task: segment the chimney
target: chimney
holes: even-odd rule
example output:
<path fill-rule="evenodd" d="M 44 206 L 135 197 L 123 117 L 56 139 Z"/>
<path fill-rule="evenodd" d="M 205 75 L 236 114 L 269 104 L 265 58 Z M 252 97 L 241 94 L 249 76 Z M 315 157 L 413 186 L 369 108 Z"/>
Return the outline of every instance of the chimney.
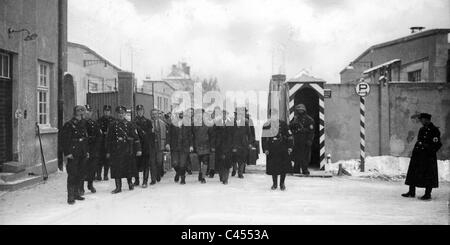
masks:
<path fill-rule="evenodd" d="M 411 30 L 411 34 L 417 33 L 422 31 L 427 28 L 423 27 L 417 26 L 415 27 L 411 27 L 410 30 Z"/>

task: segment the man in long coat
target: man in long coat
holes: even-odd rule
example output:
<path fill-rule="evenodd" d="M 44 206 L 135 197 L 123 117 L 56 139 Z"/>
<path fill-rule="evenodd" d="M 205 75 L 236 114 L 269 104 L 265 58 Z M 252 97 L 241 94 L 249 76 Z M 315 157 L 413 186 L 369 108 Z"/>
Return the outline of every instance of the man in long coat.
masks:
<path fill-rule="evenodd" d="M 96 177 L 97 182 L 102 180 L 102 169 L 103 171 L 103 178 L 104 182 L 109 180 L 109 175 L 110 165 L 109 161 L 106 157 L 107 152 L 106 147 L 106 137 L 108 133 L 109 125 L 115 120 L 111 113 L 112 108 L 108 105 L 105 105 L 103 109 L 103 115 L 102 117 L 98 119 L 98 124 L 100 128 L 102 133 L 102 137 L 100 138 L 99 147 L 100 147 L 99 152 L 99 162 Z"/>
<path fill-rule="evenodd" d="M 245 115 L 245 108 L 237 108 L 234 120 L 235 124 L 232 130 L 232 150 L 233 172 L 232 176 L 234 176 L 237 171 L 239 179 L 243 179 L 244 177 L 245 166 L 248 159 L 248 154 L 249 150 L 252 146 L 251 145 L 251 135 Z"/>
<path fill-rule="evenodd" d="M 215 146 L 215 155 L 216 169 L 219 174 L 220 181 L 225 185 L 229 183 L 230 170 L 232 166 L 232 159 L 231 161 L 232 153 L 232 145 L 233 131 L 234 127 L 232 125 L 233 123 L 228 114 L 225 110 L 221 112 L 220 108 L 216 108 L 214 112 L 215 124 L 213 128 L 215 136 L 213 142 Z"/>
<path fill-rule="evenodd" d="M 86 125 L 83 121 L 83 115 L 86 110 L 84 106 L 76 106 L 73 113 L 73 117 L 71 120 L 64 124 L 62 131 L 62 138 L 64 139 L 62 143 L 63 153 L 67 160 L 66 170 L 68 175 L 67 180 L 68 202 L 69 206 L 75 204 L 75 200 L 80 201 L 86 200 L 81 196 L 80 187 L 83 182 L 83 169 L 89 156 L 88 147 L 88 134 Z"/>
<path fill-rule="evenodd" d="M 289 127 L 294 139 L 294 160 L 295 164 L 294 171 L 300 168 L 302 170 L 302 174 L 307 175 L 311 174 L 308 169 L 311 160 L 311 152 L 313 143 L 315 136 L 315 124 L 314 119 L 307 115 L 307 109 L 305 105 L 301 104 L 295 108 L 295 117 L 290 123 Z"/>
<path fill-rule="evenodd" d="M 188 123 L 185 119 L 183 113 L 172 113 L 172 121 L 169 138 L 168 144 L 171 154 L 172 165 L 176 173 L 174 181 L 177 183 L 180 182 L 181 186 L 186 184 L 186 170 L 187 172 L 189 154 L 193 151 L 194 140 L 193 139 L 193 134 L 190 119 Z"/>
<path fill-rule="evenodd" d="M 89 158 L 86 163 L 85 167 L 83 170 L 83 175 L 85 180 L 88 184 L 87 188 L 92 192 L 90 193 L 96 193 L 96 190 L 93 184 L 95 177 L 96 173 L 98 169 L 100 153 L 100 145 L 102 141 L 102 133 L 100 127 L 97 122 L 92 119 L 93 111 L 92 107 L 89 105 L 85 105 L 86 111 L 84 115 L 84 122 L 87 130 L 88 136 L 88 146 Z M 84 180 L 81 185 L 80 190 L 81 195 L 84 195 L 85 192 L 84 187 Z"/>
<path fill-rule="evenodd" d="M 289 154 L 292 152 L 292 145 L 290 139 L 289 129 L 287 123 L 279 119 L 278 112 L 276 109 L 271 109 L 271 119 L 263 126 L 262 143 L 262 147 L 267 159 L 266 166 L 266 173 L 272 176 L 273 182 L 272 190 L 276 190 L 278 187 L 278 176 L 280 176 L 280 187 L 282 191 L 286 190 L 285 182 L 286 176 L 291 170 L 291 166 Z"/>
<path fill-rule="evenodd" d="M 153 139 L 152 134 L 153 128 L 151 120 L 147 119 L 144 115 L 145 113 L 145 109 L 143 105 L 138 105 L 136 108 L 136 116 L 134 120 L 134 124 L 135 124 L 138 130 L 139 136 L 141 143 L 142 152 L 142 156 L 136 157 L 137 167 L 138 171 L 134 185 L 139 187 L 140 183 L 139 172 L 143 172 L 143 183 L 142 187 L 147 189 L 149 180 L 150 168 L 150 143 Z"/>
<path fill-rule="evenodd" d="M 406 197 L 415 197 L 417 187 L 426 189 L 425 194 L 421 199 L 424 200 L 431 200 L 432 188 L 439 188 L 439 181 L 437 157 L 437 153 L 442 146 L 439 129 L 431 122 L 432 116 L 425 113 L 419 114 L 419 119 L 423 125 L 419 132 L 418 138 L 413 151 L 407 176 L 406 183 L 409 187 L 409 192 L 401 196 Z"/>
<path fill-rule="evenodd" d="M 200 166 L 199 176 L 198 179 L 202 184 L 207 183 L 205 178 L 207 173 L 208 166 L 210 161 L 210 154 L 215 152 L 215 146 L 213 145 L 214 139 L 213 125 L 208 126 L 204 119 L 205 111 L 201 109 L 196 111 L 194 118 L 194 125 L 193 129 L 194 143 L 194 151 L 198 154 Z"/>
<path fill-rule="evenodd" d="M 142 156 L 141 146 L 137 129 L 134 124 L 126 120 L 126 108 L 120 105 L 116 110 L 119 118 L 113 122 L 108 131 L 107 140 L 107 156 L 111 163 L 111 176 L 114 180 L 115 178 L 116 188 L 111 194 L 116 194 L 122 192 L 122 179 L 126 177 L 130 190 L 134 190 L 134 186 L 131 179 L 136 175 L 137 167 L 136 168 L 135 156 Z"/>

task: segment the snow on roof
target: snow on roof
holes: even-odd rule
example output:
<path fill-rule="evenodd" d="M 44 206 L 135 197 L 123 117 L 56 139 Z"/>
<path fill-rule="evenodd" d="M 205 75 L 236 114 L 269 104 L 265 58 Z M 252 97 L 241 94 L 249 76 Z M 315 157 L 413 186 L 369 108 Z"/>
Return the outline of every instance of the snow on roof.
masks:
<path fill-rule="evenodd" d="M 382 64 L 369 69 L 363 72 L 363 74 L 367 74 L 380 69 L 384 67 L 388 66 L 401 61 L 400 59 L 396 59 L 392 60 Z"/>
<path fill-rule="evenodd" d="M 325 83 L 326 81 L 322 79 L 314 77 L 315 76 L 310 75 L 308 71 L 304 70 L 303 70 L 293 78 L 292 78 L 286 82 L 289 83 L 301 83 L 314 82 Z"/>

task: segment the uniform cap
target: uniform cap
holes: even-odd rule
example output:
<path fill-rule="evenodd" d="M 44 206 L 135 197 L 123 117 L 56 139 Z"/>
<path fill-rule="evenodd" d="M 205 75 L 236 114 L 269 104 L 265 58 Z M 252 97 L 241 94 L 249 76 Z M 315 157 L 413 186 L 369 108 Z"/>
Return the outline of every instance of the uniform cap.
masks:
<path fill-rule="evenodd" d="M 86 108 L 83 106 L 78 105 L 73 108 L 73 113 L 76 114 L 76 112 L 81 111 L 86 111 Z"/>
<path fill-rule="evenodd" d="M 295 108 L 297 111 L 302 110 L 306 112 L 307 110 L 305 105 L 303 104 L 299 104 L 301 105 L 297 105 Z"/>
<path fill-rule="evenodd" d="M 118 114 L 123 113 L 124 113 L 128 110 L 123 106 L 118 106 L 116 109 L 116 113 L 120 113 Z"/>
<path fill-rule="evenodd" d="M 89 105 L 85 105 L 86 110 L 89 111 L 93 111 L 93 108 Z"/>
<path fill-rule="evenodd" d="M 138 105 L 136 106 L 136 110 L 140 111 L 138 110 L 144 110 L 144 106 L 142 105 Z"/>
<path fill-rule="evenodd" d="M 103 108 L 104 111 L 111 111 L 112 107 L 108 105 L 105 105 Z"/>
<path fill-rule="evenodd" d="M 427 113 L 422 113 L 419 115 L 419 119 L 422 119 L 431 120 L 432 117 L 433 116 Z"/>

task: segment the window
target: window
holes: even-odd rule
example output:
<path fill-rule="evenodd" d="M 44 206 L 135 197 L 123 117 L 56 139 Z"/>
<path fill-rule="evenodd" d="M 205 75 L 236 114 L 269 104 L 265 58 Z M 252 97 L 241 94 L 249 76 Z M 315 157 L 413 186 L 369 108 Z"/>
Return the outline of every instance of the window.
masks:
<path fill-rule="evenodd" d="M 163 98 L 162 97 L 158 97 L 157 100 L 157 106 L 159 110 L 163 110 Z"/>
<path fill-rule="evenodd" d="M 38 116 L 37 120 L 40 125 L 50 125 L 49 118 L 49 112 L 50 94 L 49 90 L 50 82 L 50 65 L 45 63 L 39 62 L 39 78 L 37 92 L 37 116 Z"/>
<path fill-rule="evenodd" d="M 168 99 L 166 98 L 164 98 L 164 111 L 168 111 Z"/>
<path fill-rule="evenodd" d="M 417 71 L 409 72 L 408 73 L 408 81 L 413 82 L 418 82 L 422 81 L 421 74 L 421 70 L 415 70 Z"/>
<path fill-rule="evenodd" d="M 4 53 L 0 53 L 0 78 L 7 78 L 7 79 L 11 78 L 10 75 L 10 57 L 9 55 Z"/>

